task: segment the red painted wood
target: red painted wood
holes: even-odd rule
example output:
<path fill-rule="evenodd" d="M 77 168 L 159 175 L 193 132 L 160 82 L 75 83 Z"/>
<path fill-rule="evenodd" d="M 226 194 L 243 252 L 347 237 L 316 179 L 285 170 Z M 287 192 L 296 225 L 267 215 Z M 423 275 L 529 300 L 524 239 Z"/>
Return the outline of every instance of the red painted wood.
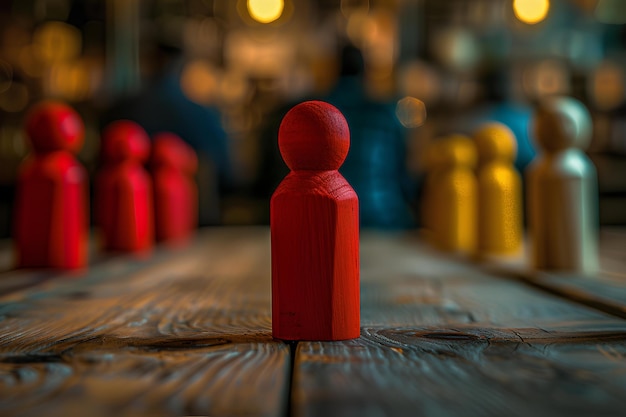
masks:
<path fill-rule="evenodd" d="M 290 110 L 281 123 L 278 140 L 281 153 L 291 172 L 280 184 L 271 199 L 272 287 L 272 325 L 274 338 L 286 340 L 339 340 L 357 338 L 360 332 L 358 199 L 355 192 L 338 170 L 347 155 L 349 147 L 349 132 L 347 122 L 341 113 L 330 104 L 318 101 L 300 103 Z"/>
<path fill-rule="evenodd" d="M 197 167 L 197 157 L 194 150 L 175 134 L 167 132 L 155 135 L 152 148 L 151 166 L 154 188 L 154 199 L 155 231 L 157 240 L 175 244 L 187 241 L 197 227 L 198 221 L 198 192 L 194 177 Z"/>
<path fill-rule="evenodd" d="M 17 264 L 21 267 L 48 267 L 69 269 L 82 268 L 87 264 L 88 212 L 88 177 L 86 171 L 74 155 L 82 146 L 84 134 L 84 127 L 79 115 L 70 107 L 63 103 L 51 101 L 45 101 L 34 106 L 27 116 L 25 124 L 26 133 L 33 151 L 21 165 L 17 185 L 17 192 L 15 210 L 15 228 L 14 232 L 17 252 Z"/>
<path fill-rule="evenodd" d="M 131 121 L 121 120 L 112 123 L 103 131 L 102 148 L 103 165 L 96 179 L 96 211 L 97 221 L 102 233 L 104 250 L 112 251 L 135 252 L 145 252 L 152 249 L 154 238 L 152 181 L 142 164 L 147 161 L 150 151 L 150 143 L 147 133 L 137 124 Z"/>

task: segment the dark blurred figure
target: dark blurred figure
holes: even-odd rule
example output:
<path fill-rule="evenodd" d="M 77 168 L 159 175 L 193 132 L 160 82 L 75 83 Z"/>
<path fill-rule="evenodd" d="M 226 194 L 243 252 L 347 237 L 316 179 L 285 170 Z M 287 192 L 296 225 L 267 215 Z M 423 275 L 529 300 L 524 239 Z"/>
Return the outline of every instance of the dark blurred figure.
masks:
<path fill-rule="evenodd" d="M 153 80 L 146 85 L 138 95 L 122 100 L 111 108 L 105 119 L 109 121 L 121 119 L 129 119 L 138 123 L 152 136 L 160 132 L 172 132 L 179 136 L 192 146 L 198 154 L 199 164 L 198 176 L 199 198 L 199 222 L 200 226 L 219 223 L 219 198 L 234 186 L 234 176 L 227 135 L 221 124 L 221 116 L 217 109 L 201 105 L 189 99 L 182 90 L 180 79 L 185 62 L 179 49 L 162 45 L 158 48 L 158 64 L 160 68 Z"/>
<path fill-rule="evenodd" d="M 494 121 L 502 123 L 509 127 L 514 133 L 517 143 L 517 152 L 514 164 L 518 171 L 523 173 L 527 165 L 532 161 L 536 154 L 533 144 L 532 132 L 530 126 L 533 110 L 530 104 L 520 101 L 514 100 L 512 92 L 513 86 L 512 78 L 506 69 L 497 68 L 487 72 L 482 79 L 486 94 L 486 102 L 475 109 L 465 118 L 461 120 L 459 130 L 471 135 L 484 123 Z"/>
<path fill-rule="evenodd" d="M 340 171 L 356 191 L 359 197 L 361 226 L 366 227 L 393 229 L 411 228 L 415 225 L 411 205 L 415 192 L 415 188 L 407 171 L 406 162 L 406 149 L 407 131 L 396 117 L 395 110 L 395 103 L 386 103 L 374 100 L 368 96 L 365 87 L 365 67 L 362 53 L 352 45 L 343 48 L 341 55 L 341 70 L 338 82 L 328 96 L 322 99 L 336 106 L 346 117 L 351 133 L 349 153 Z"/>
<path fill-rule="evenodd" d="M 416 193 L 416 188 L 408 173 L 406 165 L 406 131 L 395 115 L 395 103 L 385 103 L 374 100 L 367 95 L 365 83 L 365 69 L 363 57 L 360 51 L 353 46 L 345 46 L 341 52 L 341 69 L 337 84 L 326 97 L 304 97 L 299 100 L 281 107 L 268 118 L 261 138 L 262 154 L 260 173 L 256 186 L 256 192 L 261 196 L 269 199 L 278 184 L 289 172 L 280 155 L 277 144 L 278 129 L 282 118 L 292 106 L 306 100 L 319 99 L 331 103 L 341 111 L 347 120 L 350 130 L 350 151 L 340 171 L 359 195 L 360 225 L 366 228 L 393 229 L 403 229 L 415 226 L 414 217 L 411 206 Z"/>

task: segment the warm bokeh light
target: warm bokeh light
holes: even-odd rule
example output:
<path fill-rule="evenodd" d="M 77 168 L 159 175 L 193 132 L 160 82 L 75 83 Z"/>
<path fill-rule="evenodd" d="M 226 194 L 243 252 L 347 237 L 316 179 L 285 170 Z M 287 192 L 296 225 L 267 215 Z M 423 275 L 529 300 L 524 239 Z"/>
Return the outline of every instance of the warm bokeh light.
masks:
<path fill-rule="evenodd" d="M 231 71 L 224 74 L 218 87 L 220 98 L 223 102 L 234 105 L 243 101 L 246 96 L 250 93 L 250 89 L 248 83 L 243 74 L 237 71 Z"/>
<path fill-rule="evenodd" d="M 263 23 L 269 23 L 275 21 L 282 15 L 284 8 L 284 0 L 247 0 L 247 8 L 250 15 L 256 21 Z"/>
<path fill-rule="evenodd" d="M 426 103 L 430 105 L 437 102 L 440 98 L 442 94 L 442 78 L 440 73 L 431 65 L 423 61 L 416 60 L 405 64 L 398 70 L 398 83 L 400 91 L 403 95 L 416 97 L 422 100 Z"/>
<path fill-rule="evenodd" d="M 38 78 L 43 76 L 45 72 L 46 68 L 41 59 L 34 45 L 28 45 L 21 49 L 18 59 L 19 65 L 21 69 L 24 73 L 30 77 L 34 78 Z"/>
<path fill-rule="evenodd" d="M 598 109 L 605 111 L 613 110 L 621 105 L 624 101 L 626 97 L 626 89 L 624 75 L 619 65 L 610 61 L 606 61 L 599 65 L 589 79 L 588 84 L 588 89 L 590 97 Z"/>
<path fill-rule="evenodd" d="M 216 69 L 208 62 L 204 60 L 193 60 L 186 64 L 181 75 L 181 87 L 184 94 L 191 100 L 199 104 L 209 104 L 215 100 L 219 83 Z"/>
<path fill-rule="evenodd" d="M 552 95 L 562 95 L 570 93 L 570 85 L 568 81 L 571 77 L 569 69 L 563 61 L 551 59 L 547 59 L 539 62 L 526 69 L 523 73 L 522 84 L 525 92 L 528 97 L 537 98 Z"/>
<path fill-rule="evenodd" d="M 408 128 L 414 128 L 423 125 L 427 116 L 425 103 L 418 99 L 413 97 L 405 97 L 398 101 L 396 108 L 396 114 L 402 125 Z"/>
<path fill-rule="evenodd" d="M 278 32 L 264 34 L 265 36 L 257 36 L 256 32 L 242 30 L 231 32 L 224 42 L 224 56 L 227 67 L 234 68 L 251 76 L 269 79 L 275 79 L 283 76 L 288 69 L 294 64 L 296 44 L 293 37 L 281 36 Z"/>
<path fill-rule="evenodd" d="M 82 40 L 80 31 L 73 26 L 62 22 L 52 21 L 44 24 L 36 30 L 33 36 L 34 44 L 40 59 L 46 63 L 56 63 L 69 60 L 77 57 L 80 53 Z"/>
<path fill-rule="evenodd" d="M 76 60 L 78 61 L 65 62 L 57 64 L 51 67 L 45 82 L 46 92 L 52 96 L 75 102 L 84 100 L 88 98 L 91 91 L 92 76 L 95 72 L 84 61 Z"/>
<path fill-rule="evenodd" d="M 432 53 L 441 64 L 445 67 L 453 70 L 462 72 L 474 69 L 480 60 L 481 48 L 475 35 L 470 31 L 463 28 L 452 27 L 438 30 L 434 36 L 432 46 Z"/>
<path fill-rule="evenodd" d="M 529 24 L 535 24 L 540 22 L 545 19 L 548 13 L 550 6 L 549 0 L 513 0 L 513 7 L 515 15 L 520 21 Z"/>

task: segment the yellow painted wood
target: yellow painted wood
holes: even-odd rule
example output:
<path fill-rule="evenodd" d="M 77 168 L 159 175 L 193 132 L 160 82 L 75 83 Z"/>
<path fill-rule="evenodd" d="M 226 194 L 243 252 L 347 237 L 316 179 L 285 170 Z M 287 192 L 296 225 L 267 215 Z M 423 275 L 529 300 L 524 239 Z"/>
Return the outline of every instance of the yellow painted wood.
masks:
<path fill-rule="evenodd" d="M 474 139 L 478 153 L 479 164 L 477 172 L 478 190 L 478 212 L 477 221 L 478 225 L 477 244 L 478 255 L 502 255 L 519 253 L 522 247 L 523 225 L 521 177 L 513 165 L 517 149 L 516 141 L 513 132 L 505 125 L 496 122 L 483 125 L 474 135 Z"/>
<path fill-rule="evenodd" d="M 452 135 L 439 141 L 435 148 L 437 164 L 431 175 L 429 196 L 431 200 L 427 203 L 429 220 L 431 224 L 433 239 L 436 247 L 445 251 L 462 254 L 470 254 L 475 250 L 476 234 L 477 183 L 474 171 L 476 160 L 476 152 L 474 144 L 468 137 L 460 135 Z"/>

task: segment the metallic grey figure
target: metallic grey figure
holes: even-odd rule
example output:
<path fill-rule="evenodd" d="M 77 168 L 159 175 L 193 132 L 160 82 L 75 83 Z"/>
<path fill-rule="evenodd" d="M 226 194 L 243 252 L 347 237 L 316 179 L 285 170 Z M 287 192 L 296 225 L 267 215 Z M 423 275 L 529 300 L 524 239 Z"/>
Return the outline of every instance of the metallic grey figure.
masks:
<path fill-rule="evenodd" d="M 540 153 L 526 170 L 527 188 L 527 205 L 531 264 L 535 269 L 567 271 L 592 274 L 598 269 L 597 241 L 598 219 L 598 202 L 597 179 L 595 167 L 583 151 L 588 145 L 591 137 L 592 124 L 590 116 L 584 105 L 575 99 L 564 97 L 552 97 L 542 100 L 535 113 L 533 129 Z"/>

